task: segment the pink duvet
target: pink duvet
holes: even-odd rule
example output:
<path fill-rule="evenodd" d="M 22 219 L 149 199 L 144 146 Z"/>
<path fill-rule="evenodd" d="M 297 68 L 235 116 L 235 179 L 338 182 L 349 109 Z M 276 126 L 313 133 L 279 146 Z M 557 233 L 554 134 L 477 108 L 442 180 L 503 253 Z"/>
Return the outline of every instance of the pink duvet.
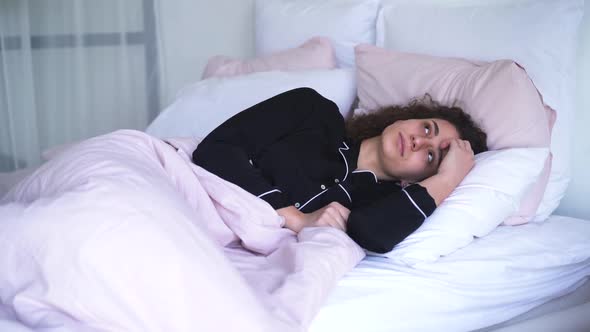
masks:
<path fill-rule="evenodd" d="M 363 251 L 342 232 L 331 228 L 307 228 L 297 235 L 281 226 L 283 221 L 267 203 L 191 163 L 190 154 L 197 144 L 194 140 L 177 141 L 178 151 L 160 140 L 137 131 L 125 130 L 87 140 L 61 153 L 11 190 L 0 202 L 0 314 L 20 321 L 38 331 L 175 331 L 304 331 L 339 278 L 365 257 Z"/>

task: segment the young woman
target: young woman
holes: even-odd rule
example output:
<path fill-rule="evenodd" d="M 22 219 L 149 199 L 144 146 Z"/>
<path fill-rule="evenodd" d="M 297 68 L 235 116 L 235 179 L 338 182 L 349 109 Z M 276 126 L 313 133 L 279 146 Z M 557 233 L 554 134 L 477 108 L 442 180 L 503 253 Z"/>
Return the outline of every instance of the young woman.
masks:
<path fill-rule="evenodd" d="M 444 107 L 432 102 L 416 102 L 404 107 L 389 107 L 368 115 L 355 117 L 346 124 L 336 105 L 310 88 L 299 88 L 278 95 L 238 113 L 210 133 L 199 145 L 193 154 L 193 161 L 213 173 L 236 184 L 269 203 L 285 220 L 284 226 L 296 232 L 311 226 L 329 226 L 343 230 L 363 248 L 376 252 L 387 252 L 418 228 L 422 223 L 461 181 L 473 166 L 473 154 L 486 150 L 486 135 L 463 111 L 455 107 Z"/>

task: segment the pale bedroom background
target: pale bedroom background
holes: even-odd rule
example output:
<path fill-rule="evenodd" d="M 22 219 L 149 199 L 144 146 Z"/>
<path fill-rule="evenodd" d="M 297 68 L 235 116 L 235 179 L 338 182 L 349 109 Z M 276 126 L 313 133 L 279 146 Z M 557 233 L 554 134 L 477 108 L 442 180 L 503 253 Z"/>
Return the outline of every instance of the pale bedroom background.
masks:
<path fill-rule="evenodd" d="M 177 91 L 186 85 L 199 79 L 208 57 L 219 54 L 241 57 L 254 56 L 254 0 L 111 0 L 91 1 L 67 0 L 38 1 L 34 0 L 1 0 L 0 5 L 0 172 L 33 166 L 41 161 L 41 152 L 50 147 L 120 128 L 144 129 L 157 113 L 173 100 Z M 585 16 L 581 24 L 577 62 L 577 107 L 572 131 L 571 168 L 572 180 L 566 195 L 556 213 L 590 220 L 590 205 L 587 197 L 590 193 L 590 176 L 587 169 L 590 164 L 590 54 L 590 0 L 585 0 Z M 65 23 L 60 21 L 66 14 L 77 19 Z"/>
<path fill-rule="evenodd" d="M 218 54 L 247 57 L 254 55 L 254 19 L 253 0 L 225 0 L 211 1 L 175 0 L 174 5 L 163 2 L 159 5 L 162 42 L 165 44 L 162 60 L 165 77 L 162 81 L 161 101 L 165 104 L 171 101 L 178 89 L 199 77 L 209 57 Z M 590 204 L 586 204 L 590 193 L 590 125 L 590 65 L 590 1 L 586 0 L 584 17 L 580 29 L 580 45 L 578 53 L 577 109 L 573 128 L 571 157 L 576 161 L 572 165 L 572 178 L 566 195 L 556 213 L 590 220 Z"/>

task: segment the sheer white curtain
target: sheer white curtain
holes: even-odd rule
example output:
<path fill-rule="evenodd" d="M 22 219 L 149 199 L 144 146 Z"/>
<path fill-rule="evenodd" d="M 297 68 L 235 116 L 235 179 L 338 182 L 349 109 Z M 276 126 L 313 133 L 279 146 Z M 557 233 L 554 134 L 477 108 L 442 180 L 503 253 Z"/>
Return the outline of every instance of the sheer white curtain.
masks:
<path fill-rule="evenodd" d="M 157 56 L 155 20 L 152 0 L 0 0 L 0 172 L 35 166 L 41 162 L 41 153 L 48 148 L 105 133 L 121 128 L 143 129 L 159 110 Z"/>

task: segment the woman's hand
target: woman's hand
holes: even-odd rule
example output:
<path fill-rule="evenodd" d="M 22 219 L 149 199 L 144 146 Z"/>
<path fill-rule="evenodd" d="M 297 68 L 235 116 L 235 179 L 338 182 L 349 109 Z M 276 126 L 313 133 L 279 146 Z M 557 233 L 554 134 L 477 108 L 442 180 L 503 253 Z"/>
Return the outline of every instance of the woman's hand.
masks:
<path fill-rule="evenodd" d="M 454 189 L 464 178 L 473 167 L 474 163 L 474 154 L 468 140 L 454 139 L 448 142 L 449 146 L 447 154 L 440 164 L 437 174 L 445 177 L 450 184 L 454 184 Z"/>
<path fill-rule="evenodd" d="M 474 155 L 469 142 L 459 139 L 454 139 L 448 142 L 448 151 L 445 157 L 442 161 L 436 174 L 420 182 L 421 186 L 425 187 L 437 206 L 455 189 L 472 168 L 474 164 Z"/>
<path fill-rule="evenodd" d="M 346 229 L 346 222 L 351 211 L 337 202 L 332 202 L 324 207 L 310 213 L 303 213 L 292 206 L 282 208 L 277 210 L 277 213 L 285 218 L 285 227 L 297 233 L 306 227 L 333 227 L 345 231 Z"/>
<path fill-rule="evenodd" d="M 337 202 L 331 202 L 326 206 L 311 213 L 305 214 L 304 227 L 320 227 L 324 226 L 333 227 L 345 231 L 346 229 L 346 223 L 350 214 L 350 210 Z"/>

